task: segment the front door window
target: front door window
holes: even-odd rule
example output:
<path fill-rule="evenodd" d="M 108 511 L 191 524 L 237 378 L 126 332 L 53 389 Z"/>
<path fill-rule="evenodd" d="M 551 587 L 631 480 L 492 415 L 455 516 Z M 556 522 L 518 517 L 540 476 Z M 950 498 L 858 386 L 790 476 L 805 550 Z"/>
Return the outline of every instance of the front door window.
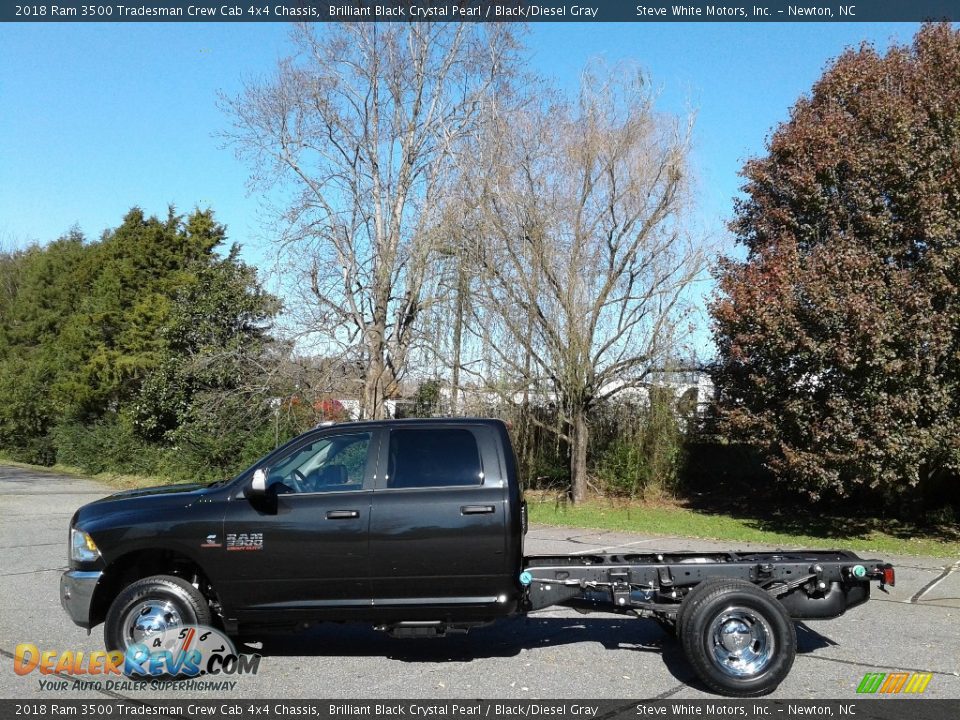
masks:
<path fill-rule="evenodd" d="M 371 433 L 352 433 L 343 435 L 325 436 L 295 450 L 291 454 L 275 463 L 270 470 L 267 486 L 274 486 L 277 494 L 357 491 L 362 489 L 365 475 Z"/>

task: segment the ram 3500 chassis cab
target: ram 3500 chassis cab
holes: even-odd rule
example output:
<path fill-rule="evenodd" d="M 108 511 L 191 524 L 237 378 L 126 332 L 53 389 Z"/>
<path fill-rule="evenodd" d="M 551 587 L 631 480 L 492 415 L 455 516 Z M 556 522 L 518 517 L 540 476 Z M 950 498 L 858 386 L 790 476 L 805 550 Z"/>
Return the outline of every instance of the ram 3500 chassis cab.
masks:
<path fill-rule="evenodd" d="M 792 619 L 833 618 L 869 599 L 870 579 L 893 585 L 893 567 L 842 551 L 631 553 L 525 557 L 526 507 L 521 496 L 514 453 L 504 424 L 494 420 L 459 419 L 364 422 L 318 428 L 290 441 L 232 480 L 205 486 L 176 486 L 121 492 L 79 508 L 70 523 L 70 568 L 61 579 L 61 602 L 75 623 L 88 629 L 104 622 L 106 648 L 117 651 L 182 624 L 217 624 L 230 634 L 302 628 L 319 621 L 364 621 L 397 636 L 437 636 L 554 605 L 648 617 L 675 632 L 698 675 L 717 692 L 742 696 L 761 695 L 774 689 L 787 674 L 795 657 L 796 637 Z"/>

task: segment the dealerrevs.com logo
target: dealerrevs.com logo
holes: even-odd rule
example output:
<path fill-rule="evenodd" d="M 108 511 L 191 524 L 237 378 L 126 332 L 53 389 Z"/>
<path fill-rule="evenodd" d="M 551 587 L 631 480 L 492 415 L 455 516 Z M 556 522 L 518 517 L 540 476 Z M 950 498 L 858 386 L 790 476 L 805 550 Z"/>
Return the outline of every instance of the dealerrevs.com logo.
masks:
<path fill-rule="evenodd" d="M 230 639 L 214 628 L 192 625 L 166 630 L 129 646 L 126 651 L 96 651 L 88 653 L 77 651 L 40 650 L 34 643 L 22 643 L 16 646 L 13 668 L 18 675 L 39 674 L 40 690 L 51 691 L 76 690 L 128 690 L 152 688 L 203 690 L 232 690 L 237 683 L 233 678 L 239 675 L 252 675 L 258 673 L 260 655 L 238 653 Z M 122 674 L 129 679 L 112 678 Z"/>
<path fill-rule="evenodd" d="M 857 688 L 857 693 L 866 694 L 923 694 L 932 677 L 932 673 L 912 673 L 900 672 L 898 673 L 867 673 L 863 678 Z"/>

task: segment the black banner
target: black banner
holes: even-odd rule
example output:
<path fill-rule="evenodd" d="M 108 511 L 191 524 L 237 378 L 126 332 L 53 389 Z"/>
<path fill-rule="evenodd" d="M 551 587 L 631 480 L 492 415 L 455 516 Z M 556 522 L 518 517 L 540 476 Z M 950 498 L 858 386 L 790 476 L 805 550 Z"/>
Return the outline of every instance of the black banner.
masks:
<path fill-rule="evenodd" d="M 320 720 L 351 720 L 357 718 L 384 718 L 468 720 L 474 718 L 508 719 L 512 718 L 560 720 L 620 720 L 643 718 L 768 718 L 818 717 L 881 720 L 953 720 L 960 715 L 960 700 L 897 699 L 893 698 L 809 701 L 773 700 L 680 700 L 668 701 L 618 700 L 554 700 L 532 701 L 502 700 L 377 700 L 180 700 L 105 700 L 0 700 L 0 717 L 41 719 L 68 717 L 113 718 L 171 717 L 249 720 L 256 718 L 316 718 Z"/>
<path fill-rule="evenodd" d="M 0 9 L 0 21 L 47 22 L 169 22 L 410 21 L 639 22 L 862 22 L 939 20 L 960 21 L 960 3 L 956 0 L 858 0 L 815 2 L 800 0 L 706 2 L 699 0 L 672 2 L 648 2 L 644 0 L 545 0 L 538 2 L 523 0 L 327 0 L 272 0 L 228 2 L 133 0 L 127 3 L 63 0 L 58 2 L 4 3 Z"/>

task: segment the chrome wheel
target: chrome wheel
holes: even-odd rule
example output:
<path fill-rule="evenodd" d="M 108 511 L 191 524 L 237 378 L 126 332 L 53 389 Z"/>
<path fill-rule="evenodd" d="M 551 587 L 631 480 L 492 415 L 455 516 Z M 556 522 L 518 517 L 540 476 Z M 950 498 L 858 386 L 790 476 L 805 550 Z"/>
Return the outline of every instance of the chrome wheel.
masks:
<path fill-rule="evenodd" d="M 201 592 L 184 578 L 170 575 L 154 575 L 137 580 L 123 589 L 112 601 L 104 622 L 104 643 L 108 650 L 124 652 L 131 644 L 147 644 L 151 650 L 156 649 L 174 650 L 177 643 L 169 641 L 189 626 L 211 625 L 212 617 L 208 602 Z M 171 647 L 164 647 L 169 642 Z"/>
<path fill-rule="evenodd" d="M 764 590 L 746 580 L 734 578 L 709 578 L 692 589 L 683 601 L 680 612 L 682 626 L 680 636 L 685 654 L 700 678 L 712 690 L 721 694 L 742 697 L 756 697 L 772 692 L 788 674 L 796 655 L 796 634 L 792 620 L 783 605 Z"/>
<path fill-rule="evenodd" d="M 715 617 L 709 626 L 707 637 L 713 661 L 720 670 L 731 677 L 742 679 L 756 676 L 766 669 L 775 653 L 775 643 L 773 630 L 767 620 L 754 610 L 741 606 L 727 607 Z"/>
<path fill-rule="evenodd" d="M 180 612 L 172 602 L 160 599 L 151 599 L 147 598 L 135 604 L 124 614 L 121 624 L 123 639 L 127 646 L 137 643 L 145 643 L 169 630 L 181 627 L 184 624 Z"/>

